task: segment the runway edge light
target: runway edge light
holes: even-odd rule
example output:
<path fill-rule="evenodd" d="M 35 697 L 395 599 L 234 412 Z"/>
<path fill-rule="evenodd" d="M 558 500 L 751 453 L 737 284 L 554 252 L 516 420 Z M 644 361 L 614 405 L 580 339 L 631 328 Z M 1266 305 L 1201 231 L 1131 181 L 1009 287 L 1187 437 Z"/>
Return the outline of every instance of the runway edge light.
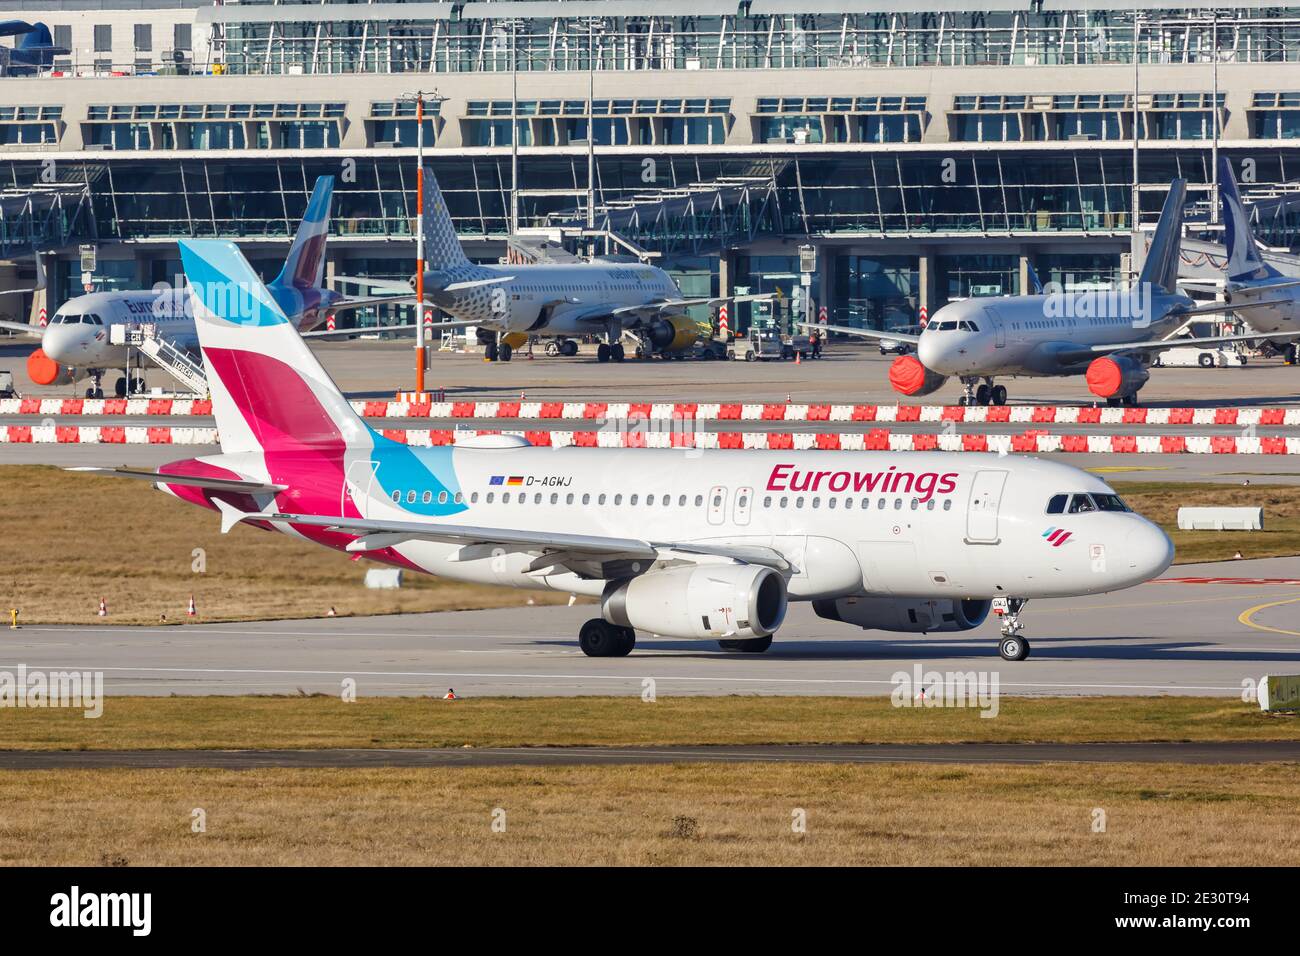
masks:
<path fill-rule="evenodd" d="M 1300 675 L 1265 675 L 1259 683 L 1258 700 L 1262 710 L 1271 712 L 1300 711 Z"/>

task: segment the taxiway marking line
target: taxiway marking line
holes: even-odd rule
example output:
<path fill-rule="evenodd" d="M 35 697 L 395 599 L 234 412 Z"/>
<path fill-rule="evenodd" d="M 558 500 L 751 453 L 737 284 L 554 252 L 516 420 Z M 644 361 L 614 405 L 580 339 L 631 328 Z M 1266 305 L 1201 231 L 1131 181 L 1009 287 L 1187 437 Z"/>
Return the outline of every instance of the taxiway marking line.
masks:
<path fill-rule="evenodd" d="M 1252 620 L 1256 613 L 1269 608 L 1300 602 L 1300 596 L 1289 599 L 1260 604 L 1245 610 L 1238 618 L 1239 622 L 1253 629 L 1286 635 L 1300 637 L 1300 631 L 1289 630 L 1256 623 Z"/>

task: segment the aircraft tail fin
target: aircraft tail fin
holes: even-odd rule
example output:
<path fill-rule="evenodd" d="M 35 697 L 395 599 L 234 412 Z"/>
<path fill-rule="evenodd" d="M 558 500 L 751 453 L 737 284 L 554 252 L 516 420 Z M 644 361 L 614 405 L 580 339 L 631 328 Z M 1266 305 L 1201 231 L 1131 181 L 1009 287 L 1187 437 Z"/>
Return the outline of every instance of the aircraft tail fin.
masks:
<path fill-rule="evenodd" d="M 1172 181 L 1138 281 L 1142 283 L 1150 283 L 1170 294 L 1176 293 L 1187 180 L 1179 178 Z"/>
<path fill-rule="evenodd" d="M 220 240 L 179 240 L 180 249 L 223 453 L 293 451 L 319 454 L 365 443 L 371 432 L 343 396 L 234 243 Z"/>
<path fill-rule="evenodd" d="M 1240 196 L 1230 160 L 1225 156 L 1219 156 L 1218 173 L 1220 200 L 1225 231 L 1225 241 L 1228 257 L 1225 269 L 1228 280 L 1236 282 L 1251 281 L 1281 274 L 1263 260 L 1251 230 L 1249 220 Z"/>
<path fill-rule="evenodd" d="M 53 39 L 49 28 L 46 24 L 38 22 L 32 24 L 30 30 L 21 34 L 20 38 L 17 42 L 17 48 L 25 50 L 45 49 L 53 47 Z"/>
<path fill-rule="evenodd" d="M 282 270 L 272 284 L 285 287 L 298 288 L 321 287 L 324 275 L 326 241 L 328 233 L 334 176 L 320 176 L 316 181 L 309 202 Z"/>
<path fill-rule="evenodd" d="M 445 201 L 432 170 L 426 167 L 423 171 L 424 250 L 426 271 L 445 271 L 470 264 L 457 235 Z"/>

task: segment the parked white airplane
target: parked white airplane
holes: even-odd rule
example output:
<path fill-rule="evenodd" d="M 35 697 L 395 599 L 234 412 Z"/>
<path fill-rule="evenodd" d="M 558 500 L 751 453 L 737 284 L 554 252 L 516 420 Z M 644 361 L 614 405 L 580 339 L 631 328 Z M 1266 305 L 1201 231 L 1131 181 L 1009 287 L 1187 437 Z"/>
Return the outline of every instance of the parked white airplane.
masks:
<path fill-rule="evenodd" d="M 902 355 L 892 363 L 889 375 L 892 387 L 906 396 L 923 396 L 938 390 L 950 376 L 957 376 L 965 388 L 962 405 L 1006 404 L 1007 390 L 995 378 L 1085 375 L 1089 390 L 1112 405 L 1136 404 L 1138 392 L 1149 378 L 1148 367 L 1155 355 L 1173 345 L 1200 346 L 1281 337 L 1274 333 L 1169 339 L 1195 317 L 1234 310 L 1232 305 L 1202 306 L 1176 288 L 1186 181 L 1173 181 L 1137 284 L 1128 290 L 1105 290 L 966 299 L 941 307 L 918 336 L 826 325 L 830 331 L 871 338 L 885 337 L 914 343 L 917 355 Z"/>
<path fill-rule="evenodd" d="M 198 344 L 188 291 L 181 289 L 93 292 L 68 300 L 58 308 L 45 326 L 0 321 L 0 328 L 41 339 L 41 346 L 28 357 L 27 370 L 32 381 L 41 386 L 88 377 L 92 379 L 86 397 L 103 397 L 102 376 L 106 370 L 126 366 L 128 346 L 112 343 L 112 326 L 153 326 L 158 336 L 183 351 L 193 351 Z M 302 332 L 313 328 L 333 313 L 378 304 L 411 300 L 411 295 L 351 298 L 322 286 L 333 183 L 332 175 L 317 178 L 308 206 L 280 274 L 266 287 Z M 125 376 L 116 383 L 119 397 L 128 392 Z"/>
<path fill-rule="evenodd" d="M 1172 561 L 1173 545 L 1160 528 L 1130 510 L 1104 481 L 1072 467 L 1036 459 L 962 453 L 879 453 L 540 448 L 501 435 L 456 447 L 416 448 L 384 438 L 358 417 L 233 244 L 214 240 L 183 240 L 181 244 L 221 443 L 221 454 L 174 462 L 155 473 L 128 469 L 88 469 L 151 481 L 181 499 L 221 512 L 223 531 L 242 521 L 399 567 L 463 581 L 586 595 L 600 600 L 600 614 L 582 626 L 578 643 L 588 656 L 622 656 L 633 650 L 636 629 L 673 637 L 717 640 L 725 650 L 764 652 L 782 624 L 789 600 L 811 601 L 820 616 L 865 628 L 914 633 L 964 631 L 982 624 L 995 598 L 1008 603 L 999 653 L 1016 661 L 1030 652 L 1017 617 L 1026 599 L 1099 593 L 1133 586 L 1162 573 Z"/>
<path fill-rule="evenodd" d="M 1300 279 L 1284 275 L 1264 260 L 1252 233 L 1230 161 L 1225 155 L 1219 158 L 1219 184 L 1227 250 L 1225 300 L 1256 331 L 1267 333 L 1291 332 L 1300 337 Z"/>
<path fill-rule="evenodd" d="M 440 330 L 475 327 L 489 361 L 509 361 L 513 351 L 534 335 L 559 339 L 561 355 L 577 355 L 577 337 L 594 334 L 605 336 L 597 351 L 597 361 L 623 361 L 625 353 L 621 341 L 624 331 L 632 332 L 651 352 L 681 353 L 709 333 L 685 311 L 691 306 L 766 299 L 767 295 L 685 298 L 675 281 L 662 269 L 637 262 L 601 260 L 502 266 L 473 264 L 465 254 L 432 171 L 424 169 L 425 301 L 451 315 L 454 319 L 431 327 Z M 340 278 L 392 293 L 410 293 L 410 286 L 353 277 Z"/>

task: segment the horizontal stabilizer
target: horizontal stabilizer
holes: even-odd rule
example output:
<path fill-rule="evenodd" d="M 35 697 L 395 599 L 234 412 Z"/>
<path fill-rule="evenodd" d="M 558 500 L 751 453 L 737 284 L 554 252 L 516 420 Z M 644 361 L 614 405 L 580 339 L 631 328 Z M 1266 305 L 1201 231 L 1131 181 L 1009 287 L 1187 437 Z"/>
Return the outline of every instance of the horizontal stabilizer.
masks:
<path fill-rule="evenodd" d="M 65 469 L 72 472 L 92 473 L 106 476 L 138 479 L 152 482 L 194 487 L 210 490 L 250 494 L 272 494 L 285 490 L 288 486 L 251 481 L 203 476 L 192 476 L 173 474 L 160 474 L 155 472 L 124 467 L 115 468 L 88 466 L 78 466 Z"/>

